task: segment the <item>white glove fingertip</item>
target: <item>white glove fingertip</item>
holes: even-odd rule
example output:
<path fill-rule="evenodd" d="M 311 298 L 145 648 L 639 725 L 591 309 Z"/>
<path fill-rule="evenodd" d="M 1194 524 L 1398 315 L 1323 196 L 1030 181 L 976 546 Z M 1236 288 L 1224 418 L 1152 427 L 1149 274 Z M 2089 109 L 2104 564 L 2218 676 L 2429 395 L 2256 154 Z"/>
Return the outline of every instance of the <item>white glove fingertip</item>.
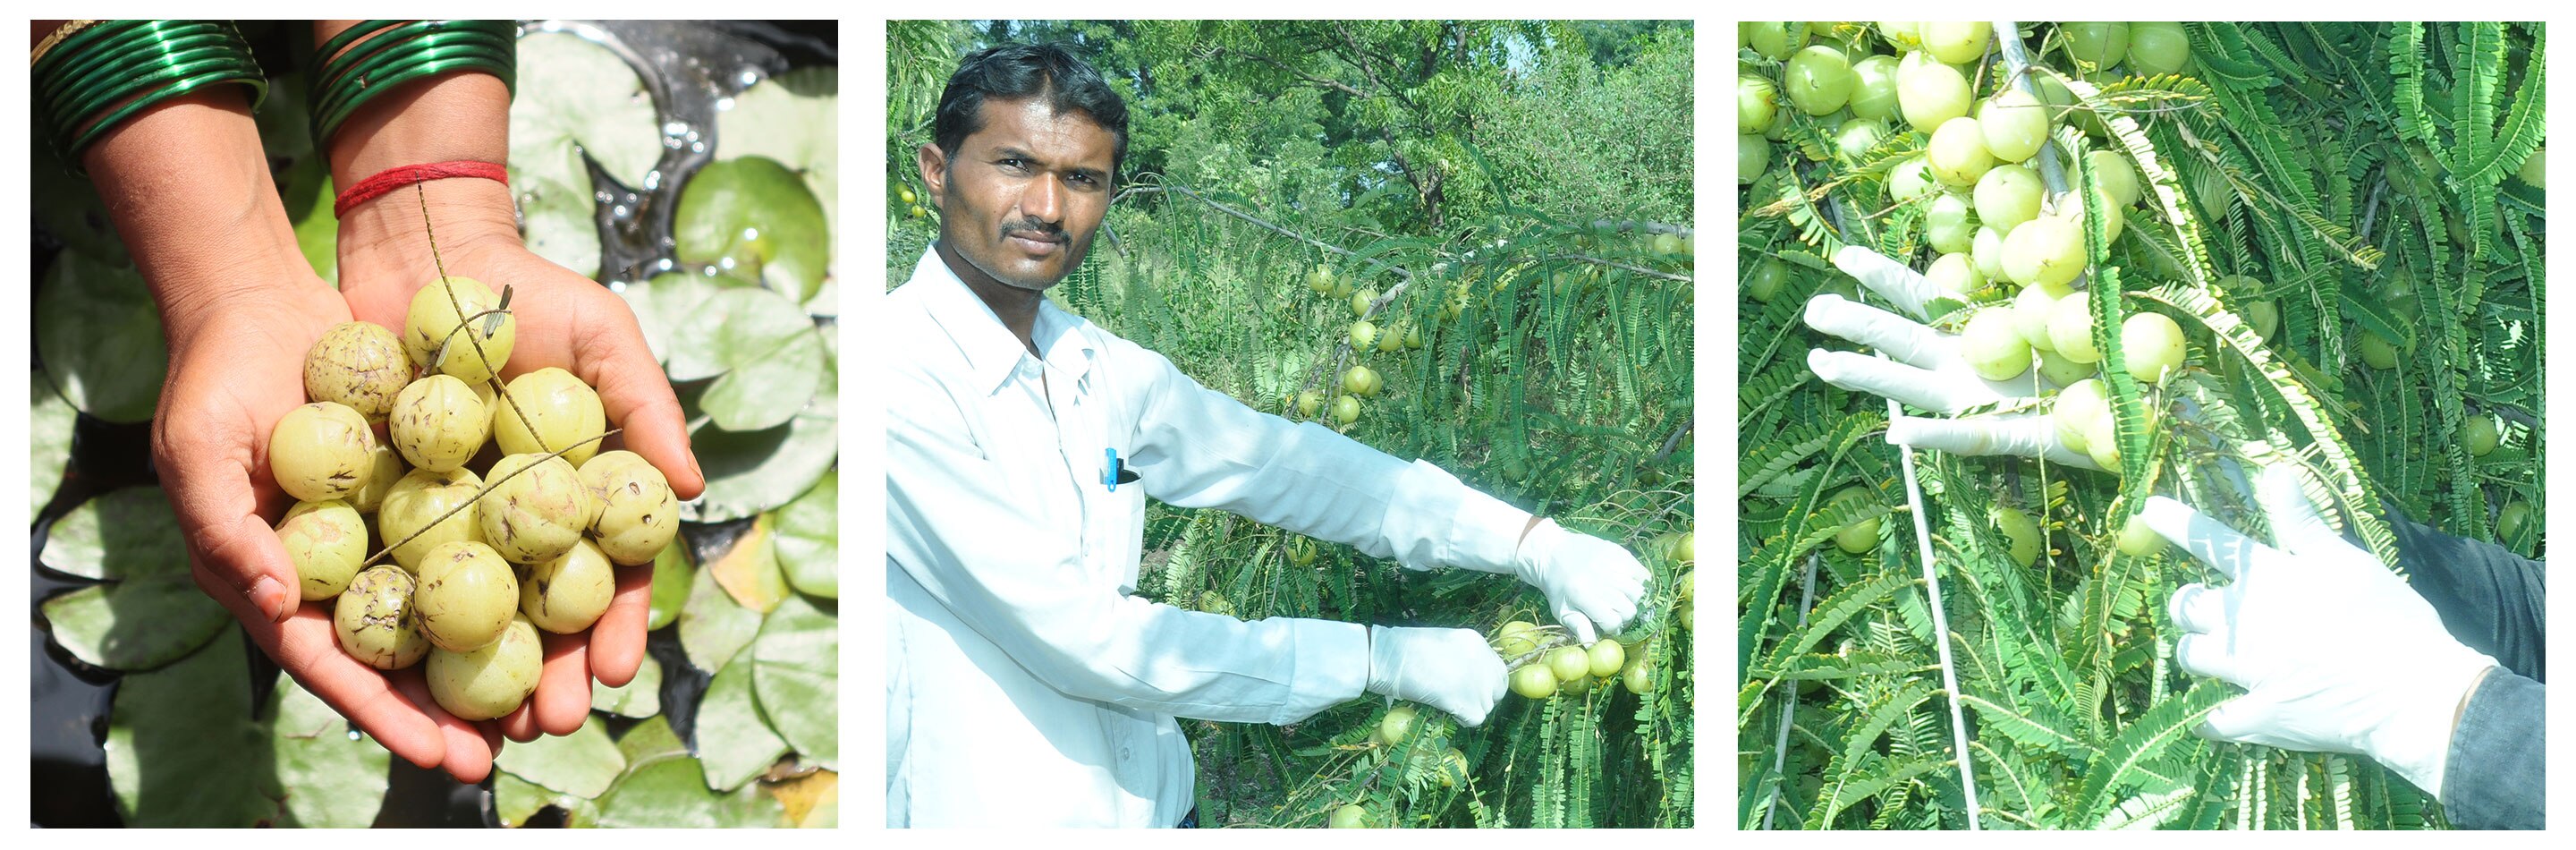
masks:
<path fill-rule="evenodd" d="M 2261 722 L 2262 709 L 2253 696 L 2249 694 L 2228 700 L 2215 707 L 2195 730 L 2195 734 L 2207 739 L 2232 742 L 2249 743 Z"/>
<path fill-rule="evenodd" d="M 1587 646 L 1598 639 L 1592 621 L 1585 615 L 1576 611 L 1568 610 L 1558 613 L 1559 624 L 1566 629 L 1567 633 L 1579 643 Z"/>

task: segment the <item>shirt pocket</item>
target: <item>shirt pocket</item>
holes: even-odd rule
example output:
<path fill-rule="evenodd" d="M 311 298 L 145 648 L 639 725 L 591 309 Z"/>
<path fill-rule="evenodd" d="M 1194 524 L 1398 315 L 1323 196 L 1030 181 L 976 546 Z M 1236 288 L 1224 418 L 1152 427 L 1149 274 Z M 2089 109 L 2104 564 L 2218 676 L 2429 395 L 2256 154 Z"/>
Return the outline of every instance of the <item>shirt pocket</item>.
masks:
<path fill-rule="evenodd" d="M 1091 501 L 1091 530 L 1094 547 L 1106 558 L 1104 573 L 1117 576 L 1120 594 L 1130 594 L 1135 591 L 1140 572 L 1142 533 L 1146 515 L 1146 492 L 1140 480 L 1119 484 L 1113 492 L 1104 485 L 1095 483 Z M 1123 459 L 1129 455 L 1122 449 L 1119 456 Z"/>

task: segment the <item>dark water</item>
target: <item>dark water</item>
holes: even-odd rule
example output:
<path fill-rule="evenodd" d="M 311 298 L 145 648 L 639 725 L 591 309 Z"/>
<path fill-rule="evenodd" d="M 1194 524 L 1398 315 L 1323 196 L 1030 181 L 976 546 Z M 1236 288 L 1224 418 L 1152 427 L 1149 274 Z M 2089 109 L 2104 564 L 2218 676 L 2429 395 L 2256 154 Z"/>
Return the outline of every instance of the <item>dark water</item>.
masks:
<path fill-rule="evenodd" d="M 602 280 L 638 280 L 666 267 L 673 255 L 671 215 L 682 182 L 716 156 L 715 104 L 765 77 L 800 67 L 838 65 L 836 20 L 748 22 L 609 22 L 563 27 L 608 46 L 638 71 L 656 100 L 657 124 L 666 129 L 666 151 L 643 189 L 621 186 L 593 171 L 603 246 Z M 83 664 L 50 640 L 41 612 L 41 601 L 87 584 L 39 565 L 30 570 L 31 824 L 40 828 L 120 826 L 102 747 L 117 674 Z M 158 483 L 149 459 L 149 424 L 115 425 L 82 415 L 64 482 L 48 505 L 38 505 L 31 535 L 31 558 L 42 550 L 51 523 L 93 495 L 122 487 Z M 490 806 L 489 782 L 468 785 L 395 759 L 390 770 L 388 791 L 377 827 L 464 827 L 497 825 Z M 710 676 L 689 666 L 673 625 L 650 634 L 647 651 L 664 669 L 660 700 L 676 732 L 692 740 L 694 710 Z M 702 560 L 729 543 L 749 521 L 683 528 Z M 42 281 L 61 244 L 41 229 L 32 234 L 35 281 Z M 262 701 L 278 669 L 254 650 L 249 674 Z M 612 717 L 609 731 L 620 735 L 634 722 Z M 560 816 L 541 815 L 531 825 L 560 825 Z M 238 628 L 217 636 L 217 640 L 245 640 Z"/>

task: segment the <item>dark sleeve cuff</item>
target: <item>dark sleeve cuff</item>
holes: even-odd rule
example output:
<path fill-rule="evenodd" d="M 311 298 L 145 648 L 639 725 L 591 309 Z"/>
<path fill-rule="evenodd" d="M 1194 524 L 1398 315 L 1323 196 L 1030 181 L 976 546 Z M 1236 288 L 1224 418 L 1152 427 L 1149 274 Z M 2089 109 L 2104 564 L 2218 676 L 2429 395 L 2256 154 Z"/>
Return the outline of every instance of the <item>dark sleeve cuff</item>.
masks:
<path fill-rule="evenodd" d="M 2464 708 L 2451 743 L 2440 798 L 2453 825 L 2463 829 L 2543 829 L 2545 821 L 2545 685 L 2498 668 L 2483 681 Z"/>

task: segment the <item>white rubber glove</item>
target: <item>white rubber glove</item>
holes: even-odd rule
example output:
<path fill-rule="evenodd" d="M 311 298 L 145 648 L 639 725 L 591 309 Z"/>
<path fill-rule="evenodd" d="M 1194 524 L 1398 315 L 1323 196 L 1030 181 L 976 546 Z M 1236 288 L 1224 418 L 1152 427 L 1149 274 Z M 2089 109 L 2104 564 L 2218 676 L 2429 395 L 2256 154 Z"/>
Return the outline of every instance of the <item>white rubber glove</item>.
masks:
<path fill-rule="evenodd" d="M 2152 496 L 2141 514 L 2150 527 L 2228 579 L 2226 586 L 2187 585 L 2170 597 L 2168 614 L 2183 633 L 2174 652 L 2181 669 L 2244 687 L 2247 693 L 2219 705 L 2197 731 L 2202 737 L 2309 751 L 2356 753 L 2368 756 L 2428 792 L 2440 794 L 2457 710 L 2471 687 L 2496 661 L 2461 644 L 2446 631 L 2432 607 L 2367 551 L 2343 539 L 2323 521 L 2301 491 L 2295 467 L 2267 468 L 2257 483 L 2257 495 L 2280 546 L 2265 546 L 2177 501 Z"/>
<path fill-rule="evenodd" d="M 1552 520 L 1543 519 L 1521 539 L 1514 562 L 1515 572 L 1527 583 L 1540 589 L 1550 601 L 1552 616 L 1570 635 L 1586 646 L 1598 640 L 1598 629 L 1615 633 L 1636 614 L 1652 573 L 1629 551 L 1610 541 L 1566 530 Z"/>
<path fill-rule="evenodd" d="M 1371 627 L 1367 691 L 1399 699 L 1422 703 L 1450 713 L 1466 726 L 1480 726 L 1507 690 L 1508 672 L 1501 658 L 1480 633 L 1470 629 Z"/>
<path fill-rule="evenodd" d="M 1809 353 L 1808 366 L 1822 380 L 1845 389 L 1878 395 L 1911 406 L 1947 414 L 2037 396 L 2036 371 L 2005 381 L 1987 381 L 1961 358 L 1959 340 L 1910 318 L 1828 293 L 1811 300 L 1803 313 L 1806 323 L 1817 330 L 1884 352 L 1887 360 L 1857 352 L 1816 349 Z M 1889 423 L 1889 443 L 1966 455 L 2045 456 L 2050 462 L 2090 469 L 2100 468 L 2088 455 L 2065 448 L 2045 411 L 1958 419 L 1899 416 Z M 1896 306 L 1918 317 L 1931 299 L 1948 295 L 1920 274 L 1867 248 L 1848 246 L 1836 253 L 1835 264 Z"/>

